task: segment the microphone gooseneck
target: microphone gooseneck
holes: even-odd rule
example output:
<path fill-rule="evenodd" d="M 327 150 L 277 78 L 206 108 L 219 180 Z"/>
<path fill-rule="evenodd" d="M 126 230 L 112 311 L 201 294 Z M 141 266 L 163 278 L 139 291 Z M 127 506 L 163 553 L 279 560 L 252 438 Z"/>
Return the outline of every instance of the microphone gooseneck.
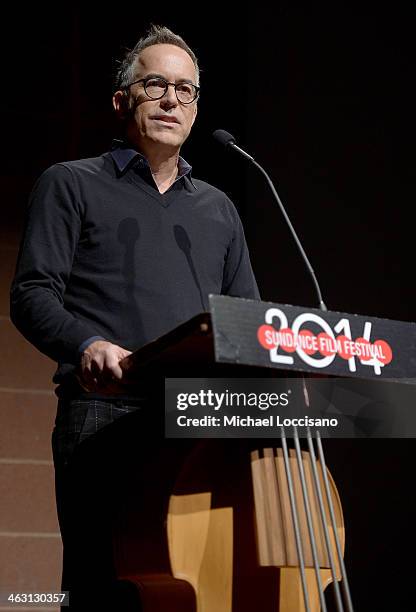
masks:
<path fill-rule="evenodd" d="M 231 148 L 239 152 L 243 156 L 248 159 L 252 162 L 256 164 L 254 158 L 247 153 L 242 149 L 236 145 L 234 137 L 231 134 L 224 130 L 219 129 L 219 130 L 214 131 L 213 136 L 219 143 L 223 145 L 227 148 Z"/>
<path fill-rule="evenodd" d="M 321 290 L 315 273 L 297 234 L 289 218 L 271 179 L 267 173 L 259 163 L 250 155 L 238 146 L 236 144 L 235 139 L 229 132 L 219 129 L 213 132 L 214 139 L 227 148 L 234 150 L 249 160 L 259 169 L 266 179 L 288 226 L 312 279 L 318 299 L 319 308 L 325 312 L 327 308 L 323 300 Z"/>

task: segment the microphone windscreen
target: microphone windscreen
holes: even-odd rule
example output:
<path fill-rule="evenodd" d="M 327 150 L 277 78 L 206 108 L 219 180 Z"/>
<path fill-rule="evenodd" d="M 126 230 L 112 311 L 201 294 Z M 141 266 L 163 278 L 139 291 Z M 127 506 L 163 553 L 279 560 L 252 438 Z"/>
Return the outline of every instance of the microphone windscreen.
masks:
<path fill-rule="evenodd" d="M 224 130 L 218 129 L 213 132 L 213 137 L 221 144 L 225 146 L 227 146 L 231 144 L 235 144 L 235 138 L 228 132 Z"/>

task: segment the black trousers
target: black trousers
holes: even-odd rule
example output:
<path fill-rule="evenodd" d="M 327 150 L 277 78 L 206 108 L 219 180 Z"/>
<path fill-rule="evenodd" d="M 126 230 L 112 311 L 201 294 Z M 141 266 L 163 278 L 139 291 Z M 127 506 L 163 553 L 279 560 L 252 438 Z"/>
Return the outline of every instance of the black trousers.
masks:
<path fill-rule="evenodd" d="M 131 414 L 143 410 L 142 402 L 87 400 L 59 400 L 55 426 L 52 436 L 52 445 L 55 470 L 55 486 L 57 510 L 63 545 L 62 591 L 69 591 L 69 608 L 63 606 L 62 610 L 80 611 L 101 610 L 139 610 L 122 584 L 117 581 L 114 563 L 113 536 L 114 526 L 120 513 L 128 486 L 127 464 L 131 459 L 131 447 L 126 455 L 123 451 L 123 442 L 119 433 L 127 427 L 123 422 Z M 141 436 L 135 423 L 135 435 Z M 142 436 L 148 436 L 149 432 L 144 430 Z"/>

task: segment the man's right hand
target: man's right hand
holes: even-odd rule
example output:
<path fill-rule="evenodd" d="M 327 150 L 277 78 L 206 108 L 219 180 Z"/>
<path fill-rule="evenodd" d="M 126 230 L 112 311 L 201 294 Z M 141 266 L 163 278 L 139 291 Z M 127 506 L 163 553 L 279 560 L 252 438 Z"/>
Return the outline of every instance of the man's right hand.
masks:
<path fill-rule="evenodd" d="M 83 351 L 81 359 L 81 372 L 80 381 L 86 390 L 90 391 L 106 393 L 121 391 L 120 389 L 123 376 L 123 371 L 119 362 L 132 352 L 112 343 L 104 340 L 95 340 Z"/>

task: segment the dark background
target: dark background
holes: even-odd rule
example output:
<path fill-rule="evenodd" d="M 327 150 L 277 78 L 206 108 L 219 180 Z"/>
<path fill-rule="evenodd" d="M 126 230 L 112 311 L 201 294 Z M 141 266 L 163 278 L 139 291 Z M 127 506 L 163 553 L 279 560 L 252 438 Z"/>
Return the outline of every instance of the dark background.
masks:
<path fill-rule="evenodd" d="M 413 278 L 414 192 L 413 169 L 414 58 L 413 15 L 405 3 L 390 4 L 388 8 L 355 6 L 342 2 L 313 5 L 277 1 L 271 14 L 269 6 L 252 5 L 249 11 L 241 6 L 231 15 L 215 4 L 177 6 L 169 10 L 153 11 L 141 8 L 140 3 L 93 10 L 72 5 L 15 9 L 2 24 L 2 90 L 1 104 L 3 151 L 1 179 L 3 230 L 19 236 L 28 195 L 35 179 L 50 163 L 95 155 L 107 150 L 116 129 L 111 104 L 113 63 L 125 47 L 131 47 L 151 22 L 165 24 L 185 38 L 200 59 L 202 88 L 198 120 L 182 154 L 193 166 L 193 174 L 225 190 L 234 200 L 243 219 L 255 269 L 263 299 L 285 303 L 316 306 L 313 287 L 281 217 L 260 175 L 243 160 L 224 151 L 210 138 L 214 128 L 227 129 L 269 171 L 317 273 L 328 309 L 414 321 L 415 292 Z M 340 491 L 347 529 L 346 559 L 356 610 L 413 610 L 412 570 L 405 564 L 414 538 L 415 514 L 413 440 L 359 440 L 328 443 L 328 462 Z"/>

